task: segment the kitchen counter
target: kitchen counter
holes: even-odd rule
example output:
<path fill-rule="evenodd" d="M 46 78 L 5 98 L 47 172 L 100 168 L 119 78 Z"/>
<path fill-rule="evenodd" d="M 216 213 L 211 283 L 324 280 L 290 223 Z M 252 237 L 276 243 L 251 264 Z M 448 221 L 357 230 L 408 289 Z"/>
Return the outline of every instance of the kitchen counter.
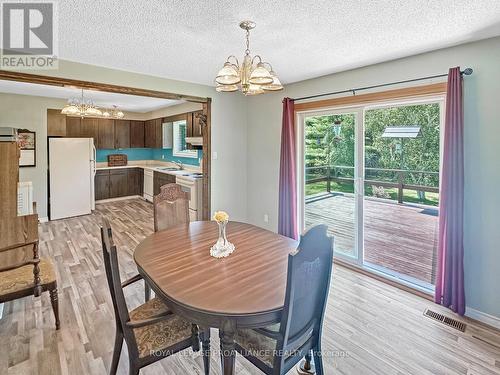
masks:
<path fill-rule="evenodd" d="M 130 163 L 124 166 L 107 166 L 107 162 L 101 163 L 97 163 L 96 170 L 109 170 L 129 168 L 140 168 L 166 174 L 175 175 L 175 176 L 182 175 L 197 173 L 201 173 L 201 168 L 194 166 L 185 165 L 183 170 L 168 170 L 164 168 L 177 168 L 175 164 L 163 162 L 165 163 L 149 161 L 145 161 L 143 162 L 133 162 L 131 165 Z"/>

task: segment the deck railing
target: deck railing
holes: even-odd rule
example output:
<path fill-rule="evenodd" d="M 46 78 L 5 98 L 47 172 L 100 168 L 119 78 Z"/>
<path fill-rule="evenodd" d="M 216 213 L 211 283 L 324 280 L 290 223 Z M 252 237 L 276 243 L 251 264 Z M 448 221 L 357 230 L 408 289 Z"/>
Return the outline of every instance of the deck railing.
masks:
<path fill-rule="evenodd" d="M 425 192 L 439 193 L 438 182 L 440 172 L 396 169 L 372 168 L 365 168 L 365 185 L 389 188 L 396 188 L 398 192 L 397 194 L 398 202 L 403 204 L 404 189 Z M 354 167 L 350 166 L 344 166 L 334 165 L 332 166 L 317 166 L 305 168 L 306 184 L 309 184 L 326 181 L 327 185 L 327 192 L 331 192 L 331 182 L 348 183 L 354 183 Z M 416 183 L 407 183 L 407 176 L 420 176 L 420 179 L 416 178 L 414 180 L 425 180 L 425 175 L 435 181 L 435 186 L 424 185 Z M 381 179 L 374 179 L 379 173 L 386 174 L 392 174 L 393 178 Z"/>

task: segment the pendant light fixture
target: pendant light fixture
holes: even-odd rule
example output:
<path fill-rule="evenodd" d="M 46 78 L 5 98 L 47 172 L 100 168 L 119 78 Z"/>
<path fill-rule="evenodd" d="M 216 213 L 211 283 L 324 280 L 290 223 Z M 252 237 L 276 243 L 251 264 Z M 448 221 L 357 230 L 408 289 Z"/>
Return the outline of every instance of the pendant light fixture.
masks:
<path fill-rule="evenodd" d="M 256 24 L 251 21 L 242 21 L 239 25 L 242 29 L 246 31 L 246 50 L 241 65 L 238 60 L 234 55 L 229 56 L 221 69 L 218 73 L 215 79 L 217 92 L 232 92 L 240 90 L 246 95 L 256 95 L 264 93 L 267 91 L 278 91 L 283 89 L 281 82 L 269 63 L 263 61 L 259 55 L 252 57 L 250 53 L 249 44 L 249 40 L 250 30 L 255 28 Z"/>
<path fill-rule="evenodd" d="M 94 117 L 115 118 L 120 119 L 124 117 L 124 113 L 115 106 L 111 109 L 102 110 L 97 107 L 91 99 L 86 99 L 84 96 L 84 92 L 81 88 L 81 98 L 72 98 L 68 100 L 68 104 L 61 110 L 61 114 L 72 116 L 90 117 Z"/>

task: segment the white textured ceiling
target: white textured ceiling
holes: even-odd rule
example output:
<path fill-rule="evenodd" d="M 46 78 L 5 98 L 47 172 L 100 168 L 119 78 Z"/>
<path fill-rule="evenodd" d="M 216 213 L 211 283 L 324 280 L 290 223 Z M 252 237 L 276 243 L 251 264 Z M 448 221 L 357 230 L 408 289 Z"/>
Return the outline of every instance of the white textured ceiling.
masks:
<path fill-rule="evenodd" d="M 500 0 L 267 0 L 193 0 L 66 0 L 58 2 L 59 22 L 59 54 L 63 59 L 205 84 L 213 84 L 213 78 L 226 57 L 231 54 L 242 55 L 244 50 L 244 33 L 238 26 L 239 20 L 250 19 L 258 23 L 251 35 L 251 51 L 261 55 L 270 62 L 283 81 L 287 83 L 437 49 L 500 34 Z"/>
<path fill-rule="evenodd" d="M 122 110 L 126 111 L 144 113 L 182 103 L 183 101 L 131 95 L 120 94 L 100 91 L 84 90 L 84 98 L 91 99 L 98 107 L 105 108 L 111 108 L 115 106 Z M 56 98 L 67 100 L 71 98 L 81 98 L 81 89 L 70 87 L 63 87 L 37 84 L 0 80 L 0 93 L 5 93 Z"/>

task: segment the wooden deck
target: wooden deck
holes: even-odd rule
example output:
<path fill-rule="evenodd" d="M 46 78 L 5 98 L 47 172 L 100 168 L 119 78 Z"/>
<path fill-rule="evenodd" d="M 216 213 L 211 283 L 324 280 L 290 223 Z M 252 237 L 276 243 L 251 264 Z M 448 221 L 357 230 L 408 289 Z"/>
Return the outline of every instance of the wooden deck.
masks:
<path fill-rule="evenodd" d="M 364 204 L 364 259 L 367 263 L 393 271 L 430 284 L 434 284 L 435 277 L 434 266 L 436 259 L 438 221 L 437 208 L 407 204 L 399 204 L 379 199 L 367 198 Z M 305 220 L 307 228 L 320 223 L 328 225 L 330 233 L 335 236 L 335 248 L 350 255 L 354 253 L 354 199 L 352 195 L 344 194 L 331 194 L 309 200 L 305 207 Z"/>

